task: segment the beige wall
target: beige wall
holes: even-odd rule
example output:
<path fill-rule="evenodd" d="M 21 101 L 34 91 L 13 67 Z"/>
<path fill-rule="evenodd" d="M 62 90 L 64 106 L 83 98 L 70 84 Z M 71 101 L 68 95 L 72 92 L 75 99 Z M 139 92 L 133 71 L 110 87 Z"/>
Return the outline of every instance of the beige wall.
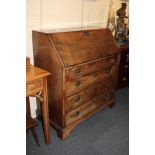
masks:
<path fill-rule="evenodd" d="M 33 58 L 32 46 L 32 42 L 31 33 L 32 29 L 59 29 L 63 28 L 80 27 L 82 26 L 82 18 L 83 20 L 83 25 L 87 27 L 88 26 L 101 26 L 105 27 L 106 25 L 107 19 L 106 17 L 108 12 L 107 11 L 109 7 L 110 1 L 111 0 L 27 0 L 27 55 Z M 82 4 L 83 6 L 83 12 L 82 9 Z M 83 13 L 83 19 L 82 16 L 82 11 Z"/>
<path fill-rule="evenodd" d="M 26 51 L 27 51 L 26 55 L 30 57 L 32 65 L 33 64 L 33 60 L 32 39 L 32 30 L 50 30 L 48 29 L 56 30 L 64 28 L 71 28 L 75 27 L 79 29 L 82 27 L 84 28 L 95 27 L 106 27 L 107 25 L 109 9 L 111 1 L 112 0 L 27 0 L 27 7 L 26 18 L 27 22 L 26 29 L 27 33 L 26 44 Z M 35 104 L 31 104 L 32 108 L 32 114 L 35 118 L 35 112 L 36 106 Z M 113 1 L 116 5 L 117 10 L 120 6 L 120 0 L 113 0 Z M 31 98 L 31 102 L 35 102 L 35 98 Z"/>

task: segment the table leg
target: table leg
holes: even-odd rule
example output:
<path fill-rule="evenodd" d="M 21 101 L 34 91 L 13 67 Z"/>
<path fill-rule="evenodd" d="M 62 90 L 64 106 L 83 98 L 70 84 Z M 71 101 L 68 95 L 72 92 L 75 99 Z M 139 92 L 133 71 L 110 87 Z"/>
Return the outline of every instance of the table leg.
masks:
<path fill-rule="evenodd" d="M 26 97 L 26 117 L 30 118 L 31 117 L 30 104 L 29 97 Z"/>
<path fill-rule="evenodd" d="M 43 120 L 44 131 L 45 139 L 46 144 L 50 144 L 50 137 L 49 122 L 49 118 L 48 103 L 48 99 L 47 84 L 47 79 L 46 76 L 43 80 L 44 89 L 43 92 L 43 97 L 44 99 L 42 103 L 41 102 L 42 106 Z"/>

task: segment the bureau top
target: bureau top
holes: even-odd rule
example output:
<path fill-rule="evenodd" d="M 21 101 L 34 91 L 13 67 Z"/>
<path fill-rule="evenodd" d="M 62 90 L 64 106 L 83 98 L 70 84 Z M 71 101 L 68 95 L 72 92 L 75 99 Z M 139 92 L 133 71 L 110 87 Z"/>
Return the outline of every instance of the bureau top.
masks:
<path fill-rule="evenodd" d="M 97 29 L 95 30 L 85 30 L 66 32 L 46 33 L 49 37 L 51 43 L 55 48 L 57 54 L 63 63 L 64 66 L 70 66 L 89 61 L 104 57 L 118 52 L 121 50 L 117 47 L 113 37 L 109 29 Z"/>

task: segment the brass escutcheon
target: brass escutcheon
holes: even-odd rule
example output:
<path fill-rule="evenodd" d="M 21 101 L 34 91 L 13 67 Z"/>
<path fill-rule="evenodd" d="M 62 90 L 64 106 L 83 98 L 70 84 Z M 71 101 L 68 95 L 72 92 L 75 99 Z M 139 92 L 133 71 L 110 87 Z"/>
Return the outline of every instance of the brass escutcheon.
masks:
<path fill-rule="evenodd" d="M 81 73 L 81 69 L 80 68 L 76 68 L 75 73 L 76 74 L 77 74 Z"/>
<path fill-rule="evenodd" d="M 77 82 L 76 80 L 75 86 L 79 86 L 81 83 L 81 81 L 79 79 Z"/>

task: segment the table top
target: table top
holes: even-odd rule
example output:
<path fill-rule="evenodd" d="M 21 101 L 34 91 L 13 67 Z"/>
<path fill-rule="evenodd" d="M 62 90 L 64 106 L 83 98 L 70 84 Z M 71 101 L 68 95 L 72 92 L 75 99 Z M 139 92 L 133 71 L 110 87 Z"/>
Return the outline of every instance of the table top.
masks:
<path fill-rule="evenodd" d="M 44 77 L 48 75 L 50 75 L 50 73 L 44 70 L 30 64 L 27 66 L 26 67 L 26 82 L 30 82 Z"/>

